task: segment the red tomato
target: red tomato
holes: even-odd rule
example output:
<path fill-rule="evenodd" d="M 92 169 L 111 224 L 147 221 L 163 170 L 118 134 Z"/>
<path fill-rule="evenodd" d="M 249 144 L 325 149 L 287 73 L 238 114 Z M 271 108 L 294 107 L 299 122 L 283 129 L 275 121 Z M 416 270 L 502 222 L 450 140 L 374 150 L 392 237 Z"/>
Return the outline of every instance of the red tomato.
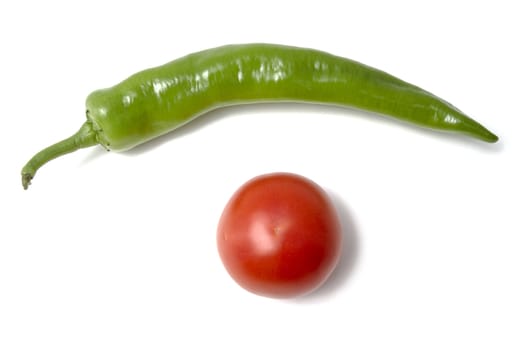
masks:
<path fill-rule="evenodd" d="M 225 207 L 218 226 L 217 238 L 218 250 L 223 263 L 228 272 L 239 285 L 256 294 L 276 298 L 292 297 L 308 293 L 321 285 L 328 277 L 335 267 L 340 255 L 342 240 L 341 227 L 337 213 L 327 194 L 316 184 L 310 180 L 298 175 L 286 173 L 276 173 L 259 176 L 249 181 L 236 191 Z"/>

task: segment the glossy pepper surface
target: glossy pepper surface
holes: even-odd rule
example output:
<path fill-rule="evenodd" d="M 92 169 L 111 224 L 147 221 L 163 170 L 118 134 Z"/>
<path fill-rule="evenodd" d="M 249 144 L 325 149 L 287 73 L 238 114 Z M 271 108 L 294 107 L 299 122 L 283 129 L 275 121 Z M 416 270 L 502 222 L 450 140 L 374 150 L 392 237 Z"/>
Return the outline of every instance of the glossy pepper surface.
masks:
<path fill-rule="evenodd" d="M 26 189 L 38 169 L 49 160 L 84 147 L 100 144 L 109 150 L 126 150 L 173 130 L 208 111 L 225 106 L 250 103 L 273 102 L 301 102 L 336 105 L 360 109 L 392 117 L 428 128 L 467 135 L 488 142 L 497 142 L 497 136 L 446 101 L 420 88 L 384 72 L 352 60 L 311 49 L 269 44 L 244 44 L 224 46 L 194 53 L 160 66 L 136 73 L 113 87 L 96 91 L 87 96 L 86 107 L 87 120 L 76 134 L 37 153 L 22 169 L 22 183 Z"/>

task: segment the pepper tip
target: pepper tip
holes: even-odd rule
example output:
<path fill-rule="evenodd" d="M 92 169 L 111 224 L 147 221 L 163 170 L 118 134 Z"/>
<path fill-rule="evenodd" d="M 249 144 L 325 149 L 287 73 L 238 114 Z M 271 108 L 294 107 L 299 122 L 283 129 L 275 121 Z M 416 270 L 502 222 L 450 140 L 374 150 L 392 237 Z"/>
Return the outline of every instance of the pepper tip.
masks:
<path fill-rule="evenodd" d="M 489 131 L 488 130 L 486 137 L 485 135 L 484 141 L 491 143 L 495 143 L 499 141 L 499 137 L 493 133 Z"/>

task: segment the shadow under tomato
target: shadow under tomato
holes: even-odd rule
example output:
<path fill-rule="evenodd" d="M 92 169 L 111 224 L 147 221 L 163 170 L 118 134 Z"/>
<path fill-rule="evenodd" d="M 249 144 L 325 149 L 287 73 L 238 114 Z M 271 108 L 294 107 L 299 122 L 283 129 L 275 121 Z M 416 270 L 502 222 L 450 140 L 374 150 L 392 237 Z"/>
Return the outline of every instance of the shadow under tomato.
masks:
<path fill-rule="evenodd" d="M 342 228 L 342 232 L 343 238 L 341 255 L 338 263 L 334 270 L 325 283 L 310 293 L 292 300 L 294 302 L 307 303 L 324 299 L 340 291 L 349 280 L 352 273 L 355 269 L 358 261 L 360 246 L 358 231 L 349 208 L 342 198 L 335 193 L 327 190 L 328 193 L 335 206 L 338 213 Z"/>

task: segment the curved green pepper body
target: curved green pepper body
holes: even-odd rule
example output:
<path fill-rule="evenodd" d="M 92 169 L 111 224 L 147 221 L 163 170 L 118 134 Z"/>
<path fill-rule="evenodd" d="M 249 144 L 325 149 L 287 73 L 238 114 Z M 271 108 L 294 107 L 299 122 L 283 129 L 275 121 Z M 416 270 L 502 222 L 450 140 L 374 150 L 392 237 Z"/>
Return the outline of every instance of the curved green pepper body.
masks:
<path fill-rule="evenodd" d="M 110 88 L 96 91 L 87 98 L 88 118 L 93 121 L 98 131 L 101 145 L 113 150 L 126 150 L 175 129 L 203 113 L 219 107 L 247 103 L 290 101 L 332 104 L 362 109 L 394 117 L 426 127 L 463 133 L 488 141 L 494 141 L 494 135 L 452 106 L 434 95 L 383 72 L 351 60 L 314 50 L 267 44 L 225 46 L 195 53 L 173 61 L 165 65 L 140 72 Z"/>
<path fill-rule="evenodd" d="M 220 107 L 240 104 L 285 101 L 336 105 L 361 109 L 389 116 L 428 128 L 464 134 L 488 142 L 497 142 L 497 136 L 447 102 L 414 85 L 410 84 L 384 72 L 351 60 L 316 50 L 269 44 L 248 44 L 224 46 L 191 54 L 161 66 L 142 71 L 112 87 L 96 91 L 89 95 L 86 102 L 87 122 L 77 134 L 37 154 L 23 169 L 24 187 L 28 185 L 36 170 L 47 161 L 62 154 L 99 143 L 108 149 L 117 150 L 126 150 L 173 130 L 206 112 Z"/>

